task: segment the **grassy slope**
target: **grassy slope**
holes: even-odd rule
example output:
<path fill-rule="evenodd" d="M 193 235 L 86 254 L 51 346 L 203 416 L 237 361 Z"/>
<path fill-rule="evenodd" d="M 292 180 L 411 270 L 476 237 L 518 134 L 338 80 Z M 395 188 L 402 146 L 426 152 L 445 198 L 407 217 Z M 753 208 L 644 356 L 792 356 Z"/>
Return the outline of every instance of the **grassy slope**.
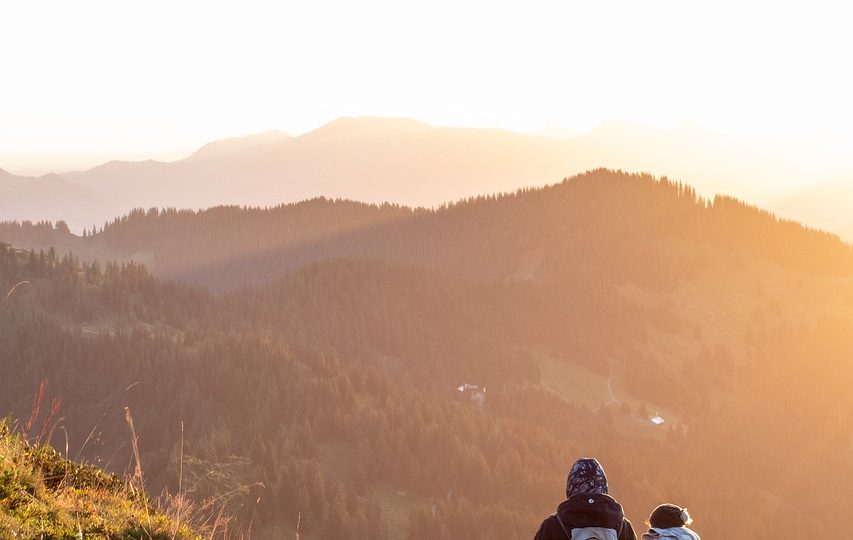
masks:
<path fill-rule="evenodd" d="M 94 466 L 77 464 L 64 459 L 50 446 L 31 446 L 19 436 L 10 433 L 4 424 L 0 428 L 0 538 L 59 538 L 162 539 L 201 539 L 187 526 L 178 523 L 154 509 L 148 501 L 123 480 L 113 475 L 109 475 Z"/>

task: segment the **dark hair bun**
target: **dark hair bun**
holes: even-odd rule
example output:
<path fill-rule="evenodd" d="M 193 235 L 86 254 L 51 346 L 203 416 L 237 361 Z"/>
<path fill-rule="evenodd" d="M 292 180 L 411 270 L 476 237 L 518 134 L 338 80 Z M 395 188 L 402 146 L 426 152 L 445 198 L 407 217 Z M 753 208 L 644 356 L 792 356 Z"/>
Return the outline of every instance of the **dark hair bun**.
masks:
<path fill-rule="evenodd" d="M 654 528 L 666 528 L 679 527 L 690 524 L 692 520 L 687 510 L 676 505 L 667 503 L 660 505 L 654 509 L 649 519 L 650 525 Z"/>

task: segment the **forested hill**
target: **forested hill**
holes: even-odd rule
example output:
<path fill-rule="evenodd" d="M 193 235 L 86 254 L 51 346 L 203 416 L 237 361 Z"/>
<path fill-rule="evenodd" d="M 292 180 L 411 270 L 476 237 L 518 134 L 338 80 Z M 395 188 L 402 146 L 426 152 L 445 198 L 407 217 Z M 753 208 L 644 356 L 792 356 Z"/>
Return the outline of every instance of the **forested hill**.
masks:
<path fill-rule="evenodd" d="M 223 207 L 200 211 L 142 209 L 115 220 L 82 239 L 44 223 L 39 225 L 7 223 L 0 227 L 0 237 L 23 246 L 46 247 L 53 244 L 89 256 L 132 258 L 146 263 L 156 274 L 221 290 L 272 282 L 287 272 L 310 262 L 345 257 L 381 260 L 423 266 L 450 275 L 492 280 L 557 278 L 589 276 L 656 287 L 667 286 L 694 275 L 699 268 L 754 258 L 789 268 L 826 275 L 842 275 L 853 269 L 853 251 L 835 236 L 776 219 L 771 214 L 722 195 L 711 201 L 701 200 L 690 187 L 669 180 L 599 169 L 549 187 L 475 198 L 431 210 L 320 199 L 266 209 Z"/>
<path fill-rule="evenodd" d="M 0 238 L 19 246 L 56 244 L 55 250 L 0 248 L 0 291 L 15 290 L 0 305 L 0 410 L 26 416 L 41 380 L 61 399 L 71 453 L 122 472 L 130 457 L 122 407 L 134 410 L 143 465 L 153 488 L 177 486 L 182 422 L 186 425 L 183 473 L 198 500 L 225 494 L 239 524 L 266 538 L 292 533 L 300 514 L 302 538 L 528 538 L 562 498 L 567 467 L 578 455 L 595 455 L 605 463 L 613 492 L 637 525 L 656 504 L 668 499 L 690 507 L 700 533 L 708 537 L 783 538 L 806 526 L 818 536 L 850 529 L 853 435 L 853 364 L 853 269 L 850 248 L 832 236 L 788 223 L 729 199 L 699 201 L 688 187 L 650 177 L 598 170 L 548 188 L 470 200 L 429 211 L 321 200 L 263 210 L 220 208 L 201 212 L 139 211 L 81 239 L 54 225 L 4 225 Z M 145 258 L 153 271 L 136 262 L 88 262 L 87 255 Z M 648 417 L 660 414 L 666 423 L 655 427 Z M 167 274 L 190 283 L 164 281 Z"/>

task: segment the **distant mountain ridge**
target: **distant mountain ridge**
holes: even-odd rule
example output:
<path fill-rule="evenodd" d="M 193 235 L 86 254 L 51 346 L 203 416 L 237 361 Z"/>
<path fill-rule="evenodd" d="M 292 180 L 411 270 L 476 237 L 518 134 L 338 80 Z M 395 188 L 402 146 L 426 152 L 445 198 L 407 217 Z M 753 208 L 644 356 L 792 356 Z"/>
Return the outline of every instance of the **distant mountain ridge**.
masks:
<path fill-rule="evenodd" d="M 200 148 L 183 161 L 197 160 L 219 155 L 227 154 L 251 147 L 274 143 L 283 140 L 291 139 L 292 137 L 286 133 L 274 130 L 270 130 L 262 133 L 242 137 L 222 139 L 208 143 Z"/>
<path fill-rule="evenodd" d="M 110 223 L 96 234 L 81 238 L 47 224 L 40 226 L 0 225 L 0 239 L 26 247 L 46 248 L 51 245 L 83 256 L 142 261 L 159 275 L 223 291 L 244 285 L 269 283 L 301 265 L 338 258 L 373 259 L 426 266 L 448 275 L 495 280 L 522 279 L 549 280 L 593 276 L 657 286 L 688 274 L 713 252 L 723 258 L 740 257 L 833 276 L 853 269 L 853 251 L 834 235 L 803 227 L 726 196 L 708 201 L 699 197 L 693 188 L 664 178 L 596 169 L 547 187 L 473 198 L 432 209 L 319 198 L 270 208 L 217 207 L 201 211 L 175 210 L 136 210 Z"/>
<path fill-rule="evenodd" d="M 0 168 L 0 220 L 18 221 L 32 220 L 36 214 L 40 220 L 61 221 L 76 224 L 86 223 L 93 214 L 102 206 L 99 196 L 90 190 L 70 181 L 58 174 L 46 174 L 38 177 L 16 176 Z"/>
<path fill-rule="evenodd" d="M 435 127 L 410 119 L 369 117 L 363 118 L 341 118 L 297 137 L 275 131 L 211 142 L 181 161 L 111 161 L 88 170 L 61 173 L 64 182 L 53 197 L 32 180 L 14 182 L 0 175 L 0 192 L 5 196 L 0 211 L 0 220 L 66 220 L 74 230 L 98 226 L 135 208 L 169 207 L 198 209 L 227 204 L 269 206 L 317 197 L 342 198 L 374 203 L 390 202 L 410 206 L 434 206 L 472 196 L 544 185 L 599 166 L 664 174 L 690 182 L 703 196 L 725 193 L 779 210 L 791 208 L 759 188 L 751 187 L 753 178 L 763 185 L 784 178 L 791 166 L 777 156 L 761 155 L 727 137 L 688 127 L 665 130 L 647 128 L 616 122 L 606 122 L 588 134 L 562 138 L 530 135 L 497 129 Z M 798 212 L 796 208 L 787 214 L 808 219 L 812 214 Z M 64 216 L 57 215 L 57 200 L 64 201 Z"/>

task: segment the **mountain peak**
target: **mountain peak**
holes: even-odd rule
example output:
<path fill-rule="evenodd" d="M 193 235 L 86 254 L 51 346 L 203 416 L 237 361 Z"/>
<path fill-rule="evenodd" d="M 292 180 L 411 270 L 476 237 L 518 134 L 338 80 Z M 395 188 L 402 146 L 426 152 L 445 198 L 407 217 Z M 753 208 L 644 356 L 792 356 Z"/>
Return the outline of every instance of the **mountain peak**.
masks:
<path fill-rule="evenodd" d="M 65 182 L 65 178 L 56 173 L 48 173 L 39 177 L 39 179 L 48 182 Z"/>
<path fill-rule="evenodd" d="M 304 135 L 299 138 L 337 139 L 344 138 L 374 138 L 426 130 L 433 128 L 429 124 L 412 119 L 397 117 L 386 117 L 367 116 L 363 117 L 340 117 Z"/>

